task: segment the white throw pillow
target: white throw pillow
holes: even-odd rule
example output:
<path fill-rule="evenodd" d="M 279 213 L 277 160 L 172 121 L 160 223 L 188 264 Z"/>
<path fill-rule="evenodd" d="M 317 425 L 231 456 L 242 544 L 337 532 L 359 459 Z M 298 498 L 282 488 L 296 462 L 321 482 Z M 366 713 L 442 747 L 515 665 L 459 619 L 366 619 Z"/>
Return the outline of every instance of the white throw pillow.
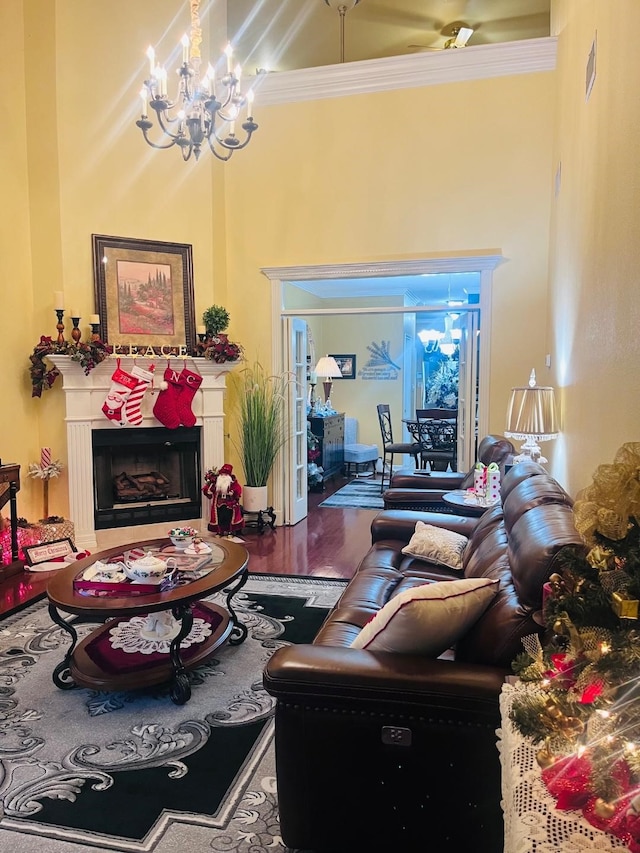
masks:
<path fill-rule="evenodd" d="M 437 657 L 449 648 L 470 629 L 490 604 L 499 589 L 499 581 L 486 578 L 472 578 L 430 583 L 406 590 L 393 598 L 367 623 L 351 645 L 354 648 L 412 654 L 420 654 Z"/>
<path fill-rule="evenodd" d="M 463 569 L 463 554 L 469 539 L 465 536 L 455 532 L 418 521 L 416 524 L 415 531 L 409 543 L 402 549 L 402 553 L 416 558 L 430 561 L 459 571 Z"/>

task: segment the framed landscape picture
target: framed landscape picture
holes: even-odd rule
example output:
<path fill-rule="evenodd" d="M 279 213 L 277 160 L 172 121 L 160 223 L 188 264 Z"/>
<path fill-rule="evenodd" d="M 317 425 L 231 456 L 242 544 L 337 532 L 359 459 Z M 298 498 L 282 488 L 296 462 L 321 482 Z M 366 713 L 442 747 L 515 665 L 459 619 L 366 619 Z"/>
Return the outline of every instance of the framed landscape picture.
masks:
<path fill-rule="evenodd" d="M 158 354 L 184 354 L 193 352 L 196 344 L 193 280 L 192 245 L 99 235 L 92 235 L 95 284 L 96 311 L 100 317 L 100 338 L 114 347 L 114 351 L 148 351 L 150 347 Z"/>
<path fill-rule="evenodd" d="M 356 354 L 331 354 L 336 361 L 342 373 L 341 379 L 355 379 L 356 375 Z"/>

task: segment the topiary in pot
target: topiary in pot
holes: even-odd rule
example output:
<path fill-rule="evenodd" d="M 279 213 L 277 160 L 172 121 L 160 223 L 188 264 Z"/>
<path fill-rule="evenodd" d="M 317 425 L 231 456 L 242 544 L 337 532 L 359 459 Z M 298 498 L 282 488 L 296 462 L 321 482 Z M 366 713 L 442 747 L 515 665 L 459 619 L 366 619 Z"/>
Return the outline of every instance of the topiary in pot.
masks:
<path fill-rule="evenodd" d="M 224 307 L 217 305 L 212 305 L 203 312 L 202 319 L 206 329 L 208 336 L 217 336 L 227 328 L 230 320 L 229 314 Z"/>

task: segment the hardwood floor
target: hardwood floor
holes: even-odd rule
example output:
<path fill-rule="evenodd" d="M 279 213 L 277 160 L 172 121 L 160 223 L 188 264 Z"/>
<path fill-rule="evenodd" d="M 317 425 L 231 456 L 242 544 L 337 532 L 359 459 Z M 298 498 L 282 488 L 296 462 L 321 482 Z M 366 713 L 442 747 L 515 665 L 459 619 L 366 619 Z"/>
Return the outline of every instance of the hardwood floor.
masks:
<path fill-rule="evenodd" d="M 250 556 L 250 571 L 257 573 L 314 576 L 349 579 L 370 545 L 370 524 L 378 511 L 362 509 L 317 508 L 321 502 L 348 482 L 343 476 L 336 476 L 327 482 L 323 493 L 309 493 L 309 513 L 306 519 L 292 527 L 277 527 L 274 532 L 267 528 L 261 536 L 253 529 L 243 532 L 242 536 Z M 23 571 L 0 583 L 0 616 L 26 604 L 44 593 L 51 573 L 47 572 L 37 573 Z"/>

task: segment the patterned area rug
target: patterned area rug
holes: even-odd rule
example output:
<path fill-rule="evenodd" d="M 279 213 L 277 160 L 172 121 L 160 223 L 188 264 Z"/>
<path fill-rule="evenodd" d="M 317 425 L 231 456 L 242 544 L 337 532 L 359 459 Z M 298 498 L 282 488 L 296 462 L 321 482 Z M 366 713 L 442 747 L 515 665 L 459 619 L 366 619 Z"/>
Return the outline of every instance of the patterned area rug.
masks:
<path fill-rule="evenodd" d="M 99 692 L 82 688 L 58 690 L 50 675 L 68 647 L 68 635 L 50 620 L 46 603 L 38 603 L 0 621 L 0 849 L 22 853 L 91 853 L 98 851 L 148 851 L 167 853 L 198 850 L 252 852 L 286 850 L 279 836 L 272 723 L 274 700 L 262 688 L 262 671 L 270 655 L 280 646 L 312 640 L 327 612 L 343 591 L 345 582 L 301 577 L 253 576 L 232 601 L 250 633 L 242 646 L 223 645 L 208 662 L 191 673 L 192 698 L 183 707 L 172 704 L 165 686 L 130 692 Z M 80 639 L 91 630 L 91 625 L 76 623 Z M 209 599 L 224 605 L 225 597 L 218 593 Z"/>
<path fill-rule="evenodd" d="M 383 510 L 383 499 L 381 493 L 381 485 L 380 480 L 367 480 L 355 479 L 321 503 L 318 507 L 339 508 L 357 508 Z"/>

